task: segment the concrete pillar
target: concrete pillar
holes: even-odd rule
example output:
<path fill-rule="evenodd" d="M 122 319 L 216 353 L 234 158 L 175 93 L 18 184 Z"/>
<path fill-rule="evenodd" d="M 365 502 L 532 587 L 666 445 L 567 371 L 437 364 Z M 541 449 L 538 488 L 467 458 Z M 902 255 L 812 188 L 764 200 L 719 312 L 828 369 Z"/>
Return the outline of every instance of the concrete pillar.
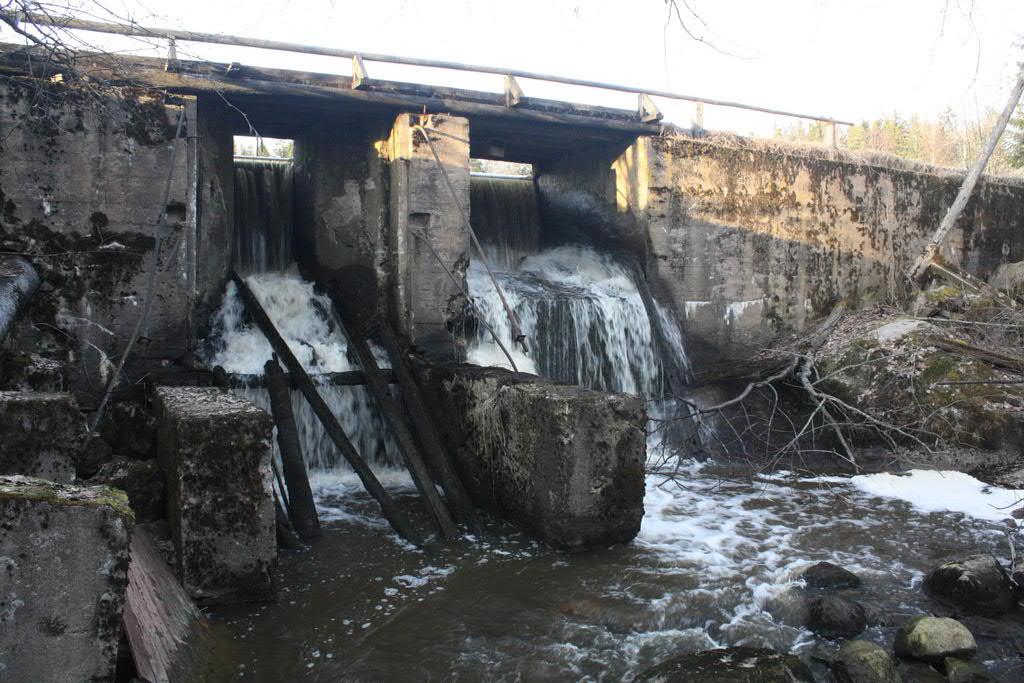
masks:
<path fill-rule="evenodd" d="M 460 207 L 468 214 L 470 203 L 469 128 L 467 119 L 441 115 L 421 116 L 402 113 L 396 120 L 389 143 L 391 160 L 391 235 L 392 253 L 391 310 L 399 329 L 430 358 L 446 359 L 462 357 L 464 350 L 457 347 L 452 331 L 462 314 L 465 303 L 458 286 L 465 288 L 465 276 L 470 254 L 470 237 L 460 215 Z M 417 123 L 448 135 L 432 134 L 431 140 L 444 168 L 443 173 L 435 161 L 430 147 L 416 128 Z M 445 180 L 445 172 L 454 190 L 454 199 Z M 461 285 L 454 284 L 446 269 Z"/>
<path fill-rule="evenodd" d="M 477 504 L 524 526 L 543 541 L 574 552 L 630 541 L 638 533 L 643 513 L 646 416 L 643 401 L 637 396 L 605 393 L 515 374 L 501 369 L 468 366 L 434 367 L 426 371 L 426 383 L 462 478 Z"/>
<path fill-rule="evenodd" d="M 157 387 L 156 408 L 158 423 L 158 458 L 167 480 L 167 515 L 176 549 L 178 574 L 184 588 L 197 602 L 207 605 L 268 599 L 272 594 L 270 567 L 276 558 L 276 547 L 270 466 L 272 421 L 268 414 L 250 402 L 219 389 L 188 387 Z"/>
<path fill-rule="evenodd" d="M 23 476 L 0 476 L 0 605 L 0 679 L 12 681 L 113 681 L 128 577 L 129 547 L 133 519 L 125 493 L 106 487 L 65 485 Z"/>
<path fill-rule="evenodd" d="M 86 425 L 73 396 L 67 393 L 22 391 L 0 391 L 0 458 L 0 474 L 6 475 L 15 474 L 28 475 L 65 483 L 75 479 L 75 461 Z"/>

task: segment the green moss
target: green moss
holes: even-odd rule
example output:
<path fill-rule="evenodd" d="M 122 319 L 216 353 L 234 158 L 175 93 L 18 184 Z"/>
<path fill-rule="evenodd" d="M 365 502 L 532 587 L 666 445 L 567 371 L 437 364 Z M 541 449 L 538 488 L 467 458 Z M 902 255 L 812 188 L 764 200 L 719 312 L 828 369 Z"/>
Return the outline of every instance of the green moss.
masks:
<path fill-rule="evenodd" d="M 135 521 L 126 492 L 119 489 L 107 486 L 84 486 L 66 485 L 35 478 L 22 476 L 0 477 L 0 501 L 24 501 L 43 502 L 52 505 L 109 507 L 130 522 Z"/>
<path fill-rule="evenodd" d="M 938 303 L 945 300 L 954 298 L 960 295 L 962 291 L 952 286 L 946 285 L 924 291 L 925 296 L 928 302 L 933 303 Z"/>

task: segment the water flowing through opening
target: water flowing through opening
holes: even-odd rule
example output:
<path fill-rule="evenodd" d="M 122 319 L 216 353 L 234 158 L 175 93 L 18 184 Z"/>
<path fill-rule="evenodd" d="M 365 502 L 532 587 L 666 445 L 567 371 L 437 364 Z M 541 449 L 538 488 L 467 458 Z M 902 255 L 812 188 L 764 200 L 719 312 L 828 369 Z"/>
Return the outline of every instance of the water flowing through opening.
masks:
<path fill-rule="evenodd" d="M 234 263 L 299 361 L 308 372 L 359 453 L 376 469 L 388 470 L 397 462 L 395 447 L 365 387 L 333 385 L 328 374 L 359 369 L 328 297 L 317 291 L 313 283 L 301 278 L 292 256 L 294 206 L 291 163 L 285 160 L 235 159 L 235 224 Z M 204 358 L 210 366 L 221 366 L 230 375 L 263 377 L 265 362 L 272 357 L 272 347 L 248 316 L 233 282 L 229 282 L 220 308 L 214 317 L 211 334 L 204 349 Z M 350 475 L 350 471 L 301 393 L 293 389 L 291 399 L 306 466 L 314 476 Z M 270 412 L 269 393 L 263 387 L 238 387 L 233 390 Z M 382 368 L 388 365 L 384 352 L 374 349 Z M 275 456 L 280 456 L 274 439 Z"/>

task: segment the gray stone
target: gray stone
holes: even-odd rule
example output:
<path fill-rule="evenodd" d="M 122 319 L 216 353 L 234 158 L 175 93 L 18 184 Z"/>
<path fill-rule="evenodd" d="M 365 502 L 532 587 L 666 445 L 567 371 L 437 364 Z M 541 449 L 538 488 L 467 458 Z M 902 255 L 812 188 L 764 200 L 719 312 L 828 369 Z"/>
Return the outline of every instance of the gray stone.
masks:
<path fill-rule="evenodd" d="M 804 570 L 800 576 L 809 588 L 823 588 L 832 589 L 855 588 L 859 586 L 861 582 L 860 578 L 851 572 L 830 562 L 819 562 Z"/>
<path fill-rule="evenodd" d="M 989 279 L 989 284 L 996 289 L 1018 293 L 1024 285 L 1024 261 L 1008 263 L 1001 264 Z"/>
<path fill-rule="evenodd" d="M 899 661 L 897 668 L 897 673 L 900 677 L 903 683 L 948 683 L 945 676 L 927 663 L 908 660 Z"/>
<path fill-rule="evenodd" d="M 0 391 L 0 448 L 0 474 L 23 474 L 67 483 L 75 478 L 75 462 L 81 438 L 87 428 L 73 396 L 69 394 L 22 391 Z"/>
<path fill-rule="evenodd" d="M 832 664 L 832 671 L 838 683 L 897 683 L 899 679 L 896 672 L 896 662 L 887 650 L 872 642 L 861 640 L 852 640 L 843 644 L 835 655 Z"/>
<path fill-rule="evenodd" d="M 1017 603 L 1017 594 L 1008 574 L 995 557 L 988 554 L 981 554 L 944 563 L 930 573 L 925 579 L 924 586 L 927 592 L 938 600 L 950 604 L 967 613 L 995 616 L 1011 611 Z"/>
<path fill-rule="evenodd" d="M 863 631 L 866 626 L 866 616 L 864 608 L 857 602 L 834 595 L 827 595 L 817 597 L 811 600 L 808 606 L 808 616 L 806 624 L 810 630 L 824 637 L 831 638 L 848 638 L 856 636 Z"/>
<path fill-rule="evenodd" d="M 35 353 L 0 352 L 0 386 L 6 390 L 25 391 L 58 392 L 65 390 L 66 384 L 65 376 L 67 371 L 66 363 L 43 357 Z"/>
<path fill-rule="evenodd" d="M 14 681 L 112 681 L 121 629 L 121 616 L 126 594 L 132 515 L 124 493 L 104 486 L 75 486 L 15 475 L 0 477 L 0 673 L 0 679 Z"/>
<path fill-rule="evenodd" d="M 897 633 L 895 641 L 895 651 L 898 656 L 938 664 L 942 663 L 946 657 L 970 658 L 977 650 L 977 645 L 973 636 L 967 628 L 954 619 L 941 617 L 919 616 L 908 621 Z"/>
<path fill-rule="evenodd" d="M 478 504 L 520 524 L 548 543 L 570 550 L 583 550 L 631 540 L 638 532 L 643 513 L 645 438 L 644 402 L 637 397 L 604 393 L 542 380 L 497 369 L 465 366 L 432 369 L 431 385 L 439 418 L 447 425 L 449 443 L 465 485 Z"/>
<path fill-rule="evenodd" d="M 714 681 L 718 683 L 793 683 L 802 682 L 811 683 L 814 679 L 807 665 L 795 655 L 782 653 L 767 649 L 747 647 L 732 647 L 723 649 L 709 650 L 673 657 L 643 672 L 633 680 L 654 683 L 693 683 L 697 681 Z"/>
<path fill-rule="evenodd" d="M 116 456 L 113 460 L 103 465 L 90 481 L 115 487 L 123 490 L 127 493 L 130 505 L 139 523 L 151 522 L 164 516 L 165 508 L 165 483 L 163 474 L 155 460 L 138 461 Z"/>
<path fill-rule="evenodd" d="M 983 665 L 957 658 L 950 657 L 946 658 L 944 667 L 946 672 L 946 677 L 949 683 L 998 683 L 998 679 L 983 666 Z"/>
<path fill-rule="evenodd" d="M 167 481 L 167 514 L 177 555 L 177 571 L 184 587 L 197 602 L 208 604 L 268 599 L 272 594 L 270 568 L 276 557 L 276 549 L 270 467 L 272 421 L 269 415 L 249 401 L 215 388 L 157 387 L 155 397 L 158 427 L 158 459 Z"/>

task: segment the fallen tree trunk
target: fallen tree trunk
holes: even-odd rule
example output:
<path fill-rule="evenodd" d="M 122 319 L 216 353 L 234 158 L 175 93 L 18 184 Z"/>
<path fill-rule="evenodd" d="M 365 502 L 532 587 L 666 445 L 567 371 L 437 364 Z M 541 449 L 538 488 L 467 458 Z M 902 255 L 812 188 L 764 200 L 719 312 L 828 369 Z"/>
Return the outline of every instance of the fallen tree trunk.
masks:
<path fill-rule="evenodd" d="M 394 530 L 406 540 L 417 545 L 422 545 L 422 540 L 406 515 L 388 494 L 365 461 L 354 447 L 336 418 L 307 373 L 292 352 L 286 341 L 281 337 L 273 323 L 242 277 L 233 271 L 233 279 L 238 287 L 241 298 L 258 326 L 283 361 L 330 438 L 354 470 L 366 489 L 380 505 L 382 512 Z"/>

